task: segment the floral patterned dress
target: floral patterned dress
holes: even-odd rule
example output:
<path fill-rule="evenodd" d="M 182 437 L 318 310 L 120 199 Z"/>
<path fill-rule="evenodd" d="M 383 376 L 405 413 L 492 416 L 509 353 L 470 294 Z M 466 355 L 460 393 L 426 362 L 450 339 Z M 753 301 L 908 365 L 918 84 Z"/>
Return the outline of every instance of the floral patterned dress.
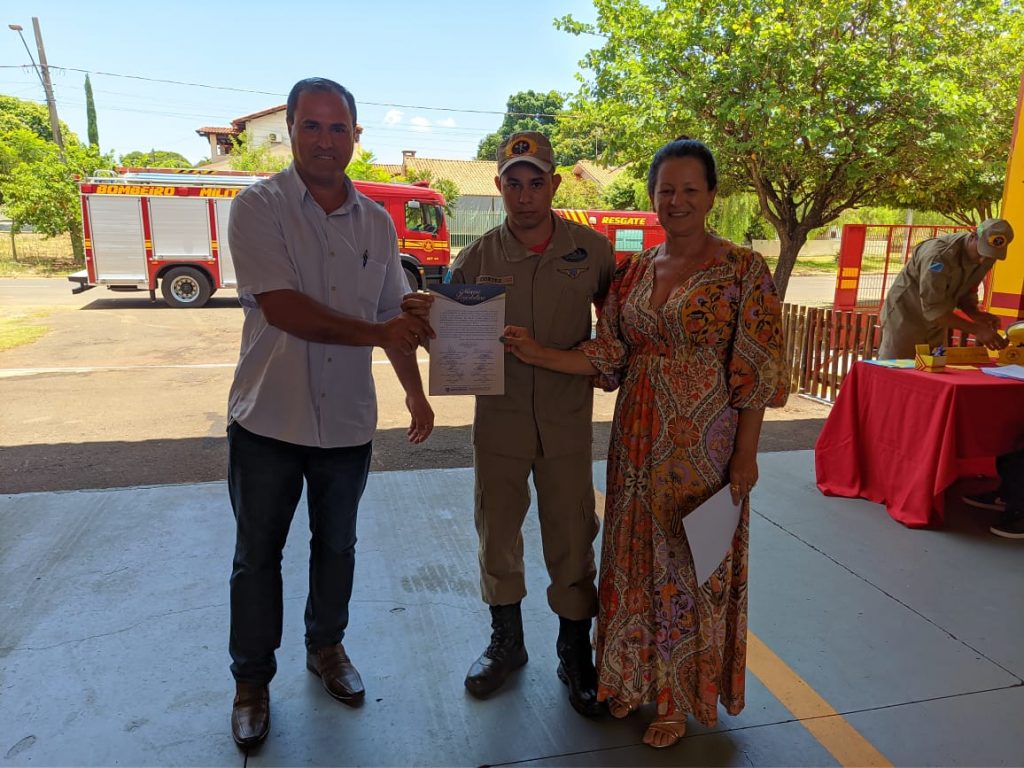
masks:
<path fill-rule="evenodd" d="M 613 697 L 632 708 L 656 700 L 662 712 L 690 714 L 706 726 L 715 724 L 719 699 L 730 714 L 738 714 L 744 706 L 746 641 L 749 502 L 745 501 L 730 553 L 706 583 L 698 584 L 682 523 L 684 516 L 725 486 L 740 410 L 784 405 L 787 395 L 779 298 L 761 255 L 731 244 L 725 253 L 672 291 L 663 307 L 651 308 L 656 248 L 636 255 L 618 268 L 598 325 L 597 338 L 580 345 L 609 389 L 619 385 L 609 450 L 606 505 L 599 584 L 600 603 L 596 646 L 600 700 Z"/>

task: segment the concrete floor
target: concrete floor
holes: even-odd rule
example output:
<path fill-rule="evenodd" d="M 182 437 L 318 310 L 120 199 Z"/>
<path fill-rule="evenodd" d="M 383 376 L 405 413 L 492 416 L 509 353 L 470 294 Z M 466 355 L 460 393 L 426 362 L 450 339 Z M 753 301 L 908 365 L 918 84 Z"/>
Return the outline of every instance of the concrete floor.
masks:
<path fill-rule="evenodd" d="M 821 740 L 822 725 L 848 727 L 895 765 L 1021 765 L 1024 761 L 1024 610 L 1024 550 L 1021 543 L 997 538 L 986 531 L 992 516 L 951 504 L 944 530 L 906 530 L 869 502 L 821 497 L 814 486 L 812 452 L 762 454 L 761 481 L 752 500 L 750 630 L 838 714 L 796 715 L 783 704 L 786 682 L 749 667 L 747 709 L 710 730 L 691 725 L 685 741 L 669 751 L 654 751 L 640 743 L 647 713 L 622 721 L 586 721 L 573 712 L 554 673 L 556 620 L 547 608 L 536 518 L 529 516 L 526 535 L 530 595 L 523 604 L 530 661 L 507 688 L 483 703 L 465 695 L 461 679 L 487 641 L 487 613 L 479 598 L 471 507 L 472 473 L 467 468 L 372 474 L 361 511 L 356 587 L 346 645 L 367 685 L 364 707 L 349 710 L 328 697 L 304 666 L 302 634 L 307 539 L 300 511 L 285 556 L 285 635 L 271 692 L 272 732 L 265 745 L 246 756 L 231 741 L 228 722 L 232 689 L 227 656 L 227 586 L 233 542 L 232 520 L 224 483 L 0 496 L 0 765 L 675 765 L 779 766 L 852 764 L 828 739 Z M 604 464 L 596 464 L 595 483 L 604 488 Z"/>

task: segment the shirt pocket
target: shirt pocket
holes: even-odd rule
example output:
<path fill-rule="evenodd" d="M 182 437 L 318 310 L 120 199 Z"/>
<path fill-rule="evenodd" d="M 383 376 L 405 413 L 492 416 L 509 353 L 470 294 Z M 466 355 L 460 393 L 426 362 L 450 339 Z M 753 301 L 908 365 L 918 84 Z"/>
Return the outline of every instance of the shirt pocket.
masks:
<path fill-rule="evenodd" d="M 552 342 L 561 349 L 570 348 L 591 337 L 592 315 L 593 287 L 587 283 L 581 282 L 565 286 L 558 297 L 558 305 L 551 334 Z"/>
<path fill-rule="evenodd" d="M 364 319 L 375 321 L 377 316 L 384 282 L 386 274 L 386 266 L 377 262 L 368 261 L 359 272 L 357 290 L 360 313 Z"/>

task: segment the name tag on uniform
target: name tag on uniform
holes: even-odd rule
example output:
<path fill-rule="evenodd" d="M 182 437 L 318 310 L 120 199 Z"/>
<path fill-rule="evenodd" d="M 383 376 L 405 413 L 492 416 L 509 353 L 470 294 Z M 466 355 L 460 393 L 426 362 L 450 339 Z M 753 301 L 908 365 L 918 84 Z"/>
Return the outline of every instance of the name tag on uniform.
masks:
<path fill-rule="evenodd" d="M 514 285 L 514 276 L 510 275 L 506 276 L 479 275 L 476 281 L 477 284 Z"/>
<path fill-rule="evenodd" d="M 575 279 L 590 269 L 588 267 L 575 267 L 571 268 L 559 268 L 557 271 L 568 276 L 570 279 Z"/>

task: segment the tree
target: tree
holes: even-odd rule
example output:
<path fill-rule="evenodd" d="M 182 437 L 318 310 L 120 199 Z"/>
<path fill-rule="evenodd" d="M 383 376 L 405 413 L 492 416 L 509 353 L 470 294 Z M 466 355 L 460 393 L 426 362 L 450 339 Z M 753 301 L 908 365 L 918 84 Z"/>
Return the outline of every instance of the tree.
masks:
<path fill-rule="evenodd" d="M 18 161 L 18 155 L 12 142 L 8 139 L 8 135 L 19 129 L 27 129 L 44 141 L 52 141 L 52 135 L 47 108 L 43 105 L 9 96 L 0 95 L 0 181 L 9 175 L 13 167 Z M 61 130 L 65 136 L 74 136 L 66 125 L 61 122 Z M 4 202 L 1 192 L 0 194 L 0 203 Z"/>
<path fill-rule="evenodd" d="M 563 110 L 564 97 L 554 90 L 545 93 L 528 90 L 512 94 L 507 101 L 505 114 L 502 122 L 497 131 L 484 137 L 478 148 L 477 159 L 495 161 L 497 149 L 503 139 L 513 133 L 521 131 L 538 131 L 551 138 L 554 149 L 556 128 L 556 115 Z M 559 157 L 556 149 L 556 164 L 573 164 L 579 157 L 567 158 Z"/>
<path fill-rule="evenodd" d="M 1013 115 L 1004 103 L 1003 115 L 981 120 L 973 128 L 974 146 L 961 157 L 951 159 L 943 152 L 930 157 L 926 168 L 921 171 L 917 179 L 898 179 L 895 192 L 886 200 L 899 207 L 937 211 L 956 223 L 972 226 L 985 219 L 998 216 L 1007 166 L 1008 150 L 1000 135 L 1004 126 L 1012 125 Z"/>
<path fill-rule="evenodd" d="M 771 237 L 772 227 L 760 214 L 759 202 L 756 196 L 747 192 L 736 192 L 730 195 L 718 197 L 708 219 L 708 224 L 719 234 L 735 242 L 748 243 L 755 239 L 767 239 Z"/>
<path fill-rule="evenodd" d="M 129 152 L 121 156 L 119 164 L 126 167 L 163 168 L 189 168 L 193 167 L 192 163 L 185 157 L 177 152 L 152 149 L 148 152 L 138 151 Z"/>
<path fill-rule="evenodd" d="M 392 177 L 386 170 L 374 164 L 376 159 L 371 151 L 363 151 L 353 156 L 346 169 L 346 174 L 350 179 L 383 182 L 392 182 Z"/>
<path fill-rule="evenodd" d="M 87 72 L 85 79 L 85 87 L 87 119 L 87 128 L 89 145 L 99 147 L 99 142 L 96 111 L 90 79 Z"/>
<path fill-rule="evenodd" d="M 805 0 L 667 0 L 657 9 L 640 0 L 595 0 L 598 22 L 584 25 L 567 16 L 556 23 L 571 34 L 598 34 L 605 42 L 586 56 L 583 63 L 593 74 L 579 94 L 604 126 L 620 159 L 648 164 L 654 149 L 675 135 L 686 134 L 703 139 L 717 155 L 723 194 L 749 190 L 757 195 L 760 212 L 779 235 L 781 252 L 774 279 L 783 297 L 797 254 L 812 230 L 833 221 L 842 211 L 861 204 L 900 197 L 938 198 L 959 193 L 947 180 L 976 179 L 976 158 L 1005 158 L 1008 152 L 1012 111 L 1021 68 L 1024 19 L 1019 0 Z"/>
<path fill-rule="evenodd" d="M 100 154 L 97 146 L 84 147 L 73 132 L 61 124 L 65 145 L 62 159 L 60 150 L 52 140 L 47 110 L 41 105 L 6 96 L 0 96 L 0 197 L 15 229 L 30 225 L 45 235 L 56 236 L 66 232 L 70 234 L 76 263 L 84 264 L 84 252 L 81 224 L 81 210 L 75 176 L 88 176 L 97 169 L 111 166 L 111 157 Z"/>
<path fill-rule="evenodd" d="M 97 168 L 110 167 L 112 158 L 100 155 L 96 147 L 81 145 L 72 133 L 65 134 L 64 160 L 56 144 L 44 140 L 28 128 L 20 128 L 3 135 L 0 140 L 9 147 L 17 158 L 6 175 L 0 176 L 0 193 L 3 197 L 6 210 L 16 228 L 31 225 L 36 231 L 51 237 L 66 233 L 70 233 L 75 262 L 84 265 L 84 250 L 82 237 L 80 197 L 74 177 L 91 175 Z"/>
<path fill-rule="evenodd" d="M 17 128 L 28 128 L 41 138 L 48 141 L 53 141 L 47 108 L 43 105 L 9 96 L 0 95 L 0 135 Z M 61 123 L 62 132 L 71 133 L 65 124 Z"/>
<path fill-rule="evenodd" d="M 604 208 L 610 210 L 650 210 L 650 203 L 645 181 L 633 177 L 626 173 L 622 173 L 601 191 L 600 198 L 600 205 Z"/>
<path fill-rule="evenodd" d="M 246 130 L 237 138 L 231 136 L 232 149 L 229 155 L 229 164 L 232 169 L 256 172 L 266 172 L 275 173 L 284 169 L 291 163 L 291 155 L 273 155 L 267 146 L 257 146 L 252 143 L 250 131 Z"/>
<path fill-rule="evenodd" d="M 607 154 L 608 144 L 601 125 L 595 121 L 598 117 L 585 109 L 568 111 L 564 107 L 564 97 L 556 91 L 541 93 L 531 91 L 520 91 L 510 96 L 503 121 L 498 131 L 485 136 L 478 148 L 477 159 L 493 161 L 502 139 L 517 131 L 532 130 L 544 133 L 552 143 L 556 165 L 572 165 L 581 159 L 601 160 Z"/>
<path fill-rule="evenodd" d="M 442 177 L 435 179 L 432 173 L 428 170 L 409 167 L 404 177 L 398 177 L 394 180 L 403 183 L 411 183 L 426 182 L 428 186 L 440 192 L 446 198 L 445 211 L 450 216 L 454 213 L 456 201 L 461 196 L 458 187 L 451 179 Z"/>
<path fill-rule="evenodd" d="M 590 181 L 579 179 L 572 174 L 570 167 L 564 167 L 557 170 L 561 177 L 561 182 L 552 202 L 553 207 L 569 209 L 594 209 L 599 207 L 600 192 L 596 184 Z"/>

